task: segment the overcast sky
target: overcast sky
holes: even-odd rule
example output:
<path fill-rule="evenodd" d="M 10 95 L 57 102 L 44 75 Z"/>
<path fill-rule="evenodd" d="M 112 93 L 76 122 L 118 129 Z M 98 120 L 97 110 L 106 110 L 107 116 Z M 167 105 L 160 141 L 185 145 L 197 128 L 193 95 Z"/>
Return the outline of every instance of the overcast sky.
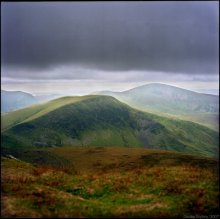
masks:
<path fill-rule="evenodd" d="M 15 3 L 3 2 L 1 6 L 1 41 L 2 65 L 1 69 L 2 89 L 11 90 L 21 90 L 34 93 L 43 92 L 54 92 L 58 93 L 83 94 L 99 90 L 124 90 L 150 82 L 158 82 L 176 85 L 190 89 L 217 89 L 219 84 L 218 65 L 219 47 L 218 43 L 219 37 L 219 18 L 218 1 L 213 2 L 63 2 L 57 2 L 45 3 L 34 2 Z"/>

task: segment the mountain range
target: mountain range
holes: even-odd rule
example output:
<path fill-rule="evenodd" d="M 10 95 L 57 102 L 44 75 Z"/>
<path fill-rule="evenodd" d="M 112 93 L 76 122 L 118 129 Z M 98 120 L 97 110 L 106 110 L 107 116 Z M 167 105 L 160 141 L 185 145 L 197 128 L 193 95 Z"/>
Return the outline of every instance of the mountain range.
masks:
<path fill-rule="evenodd" d="M 45 102 L 56 98 L 60 95 L 56 94 L 42 95 L 37 95 L 35 96 L 29 93 L 24 92 L 20 91 L 9 91 L 1 90 L 1 112 L 4 113 L 5 113 L 17 110 L 35 104 Z"/>
<path fill-rule="evenodd" d="M 103 95 L 107 95 L 112 96 L 125 103 L 137 109 L 165 116 L 196 122 L 203 125 L 213 129 L 218 130 L 219 126 L 218 125 L 219 111 L 219 100 L 218 96 L 209 94 L 204 94 L 168 85 L 156 83 L 152 83 L 121 92 L 116 92 L 106 91 L 98 92 L 95 94 Z"/>
<path fill-rule="evenodd" d="M 191 91 L 168 85 L 156 83 L 151 83 L 153 84 L 148 84 L 125 91 L 121 92 L 102 91 L 94 93 L 92 94 L 105 95 L 112 96 L 136 109 L 167 117 L 191 121 L 201 124 L 218 131 L 219 129 L 218 118 L 219 120 L 219 101 L 218 96 L 215 95 L 199 93 Z M 49 101 L 56 98 L 63 96 L 56 94 L 33 95 L 25 92 L 17 91 L 7 91 L 1 90 L 1 112 L 2 114 L 24 108 L 33 104 L 37 104 Z"/>
<path fill-rule="evenodd" d="M 9 91 L 1 90 L 1 112 L 8 112 L 12 111 L 29 106 L 30 105 L 37 103 L 37 101 L 34 96 L 28 93 L 20 91 Z"/>
<path fill-rule="evenodd" d="M 80 97 L 62 97 L 43 104 L 34 105 L 23 109 L 12 112 L 2 116 L 2 151 L 27 149 L 28 148 L 74 146 L 109 146 L 138 147 L 153 148 L 177 151 L 210 156 L 215 156 L 218 151 L 218 144 L 219 138 L 217 132 L 201 125 L 191 122 L 167 118 L 134 109 L 113 97 L 107 96 L 89 95 Z"/>

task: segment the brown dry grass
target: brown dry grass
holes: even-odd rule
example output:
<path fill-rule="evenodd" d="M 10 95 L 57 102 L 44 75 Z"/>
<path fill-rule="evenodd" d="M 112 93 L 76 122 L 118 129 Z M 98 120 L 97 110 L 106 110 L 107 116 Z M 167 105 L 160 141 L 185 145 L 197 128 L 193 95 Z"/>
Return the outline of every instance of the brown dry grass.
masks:
<path fill-rule="evenodd" d="M 68 159 L 72 164 L 65 168 L 55 168 L 47 166 L 33 165 L 17 160 L 2 158 L 2 170 L 1 175 L 2 185 L 1 189 L 2 193 L 1 199 L 2 203 L 2 217 L 118 217 L 182 217 L 189 214 L 193 215 L 198 214 L 202 215 L 215 214 L 219 209 L 219 202 L 218 198 L 219 192 L 218 179 L 219 177 L 216 170 L 218 164 L 216 160 L 208 159 L 202 159 L 195 157 L 189 157 L 189 159 L 195 159 L 193 164 L 189 162 L 186 155 L 177 153 L 138 149 L 122 148 L 103 148 L 93 149 L 71 148 L 58 148 L 50 150 Z M 163 156 L 162 161 L 155 163 L 155 156 Z M 207 162 L 205 168 L 203 162 Z M 147 159 L 143 155 L 148 155 Z M 168 161 L 166 164 L 166 157 Z"/>

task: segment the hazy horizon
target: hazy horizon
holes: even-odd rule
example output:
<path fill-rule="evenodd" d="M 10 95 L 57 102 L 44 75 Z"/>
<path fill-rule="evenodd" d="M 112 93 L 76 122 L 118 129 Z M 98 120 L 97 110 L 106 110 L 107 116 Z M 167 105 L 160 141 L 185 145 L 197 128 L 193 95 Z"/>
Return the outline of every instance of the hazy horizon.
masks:
<path fill-rule="evenodd" d="M 122 91 L 150 83 L 162 83 L 198 92 L 218 94 L 219 83 L 218 50 L 218 21 L 219 15 L 218 2 L 49 2 L 3 2 L 1 9 L 1 26 L 2 48 L 1 85 L 3 90 L 18 90 L 34 94 L 39 93 L 53 94 L 58 93 L 76 95 L 82 95 L 105 90 Z"/>
<path fill-rule="evenodd" d="M 21 90 L 17 90 L 13 89 L 12 90 L 2 89 L 1 90 L 14 92 L 19 91 L 32 94 L 33 96 L 46 95 L 61 95 L 63 96 L 67 95 L 75 96 L 73 95 L 80 96 L 87 95 L 96 93 L 97 92 L 104 91 L 121 92 L 125 91 L 145 85 L 152 84 L 163 84 L 168 85 L 179 88 L 184 89 L 191 91 L 198 92 L 196 93 L 208 94 L 215 95 L 219 96 L 219 89 L 199 89 L 195 90 L 189 89 L 182 87 L 174 85 L 162 83 L 152 82 L 154 83 L 150 83 L 139 85 L 139 86 L 131 87 L 128 89 L 113 90 L 109 89 L 101 90 L 95 90 L 91 92 L 84 92 L 79 93 L 69 92 L 46 92 L 42 91 L 36 92 L 29 92 Z"/>

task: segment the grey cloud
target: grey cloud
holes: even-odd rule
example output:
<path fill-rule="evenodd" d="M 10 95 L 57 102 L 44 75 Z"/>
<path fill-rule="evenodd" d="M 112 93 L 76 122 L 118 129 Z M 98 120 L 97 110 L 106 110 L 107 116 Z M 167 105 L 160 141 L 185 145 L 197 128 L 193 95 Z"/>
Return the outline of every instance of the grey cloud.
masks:
<path fill-rule="evenodd" d="M 2 62 L 3 66 L 21 67 L 40 70 L 49 69 L 61 65 L 77 65 L 82 67 L 102 70 L 107 71 L 127 71 L 132 70 L 173 72 L 189 74 L 217 74 L 218 70 L 218 2 L 113 2 L 107 2 L 103 3 L 93 2 L 74 2 L 64 3 L 60 2 L 48 3 L 23 3 L 2 3 Z M 70 72 L 67 77 L 74 78 L 74 74 Z"/>

